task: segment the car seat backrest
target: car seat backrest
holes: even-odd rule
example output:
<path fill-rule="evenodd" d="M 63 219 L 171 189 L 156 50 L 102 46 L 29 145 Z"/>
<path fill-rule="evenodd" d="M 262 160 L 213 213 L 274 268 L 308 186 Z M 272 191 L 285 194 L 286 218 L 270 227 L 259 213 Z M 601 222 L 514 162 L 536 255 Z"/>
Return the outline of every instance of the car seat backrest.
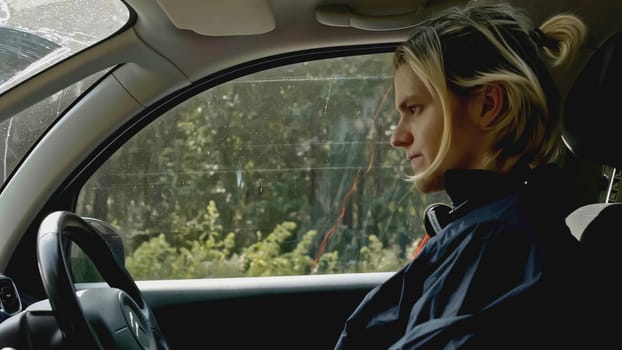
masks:
<path fill-rule="evenodd" d="M 578 300 L 578 305 L 587 305 L 588 311 L 584 325 L 589 331 L 593 349 L 611 347 L 620 348 L 619 331 L 618 322 L 611 320 L 621 313 L 622 285 L 619 280 L 622 273 L 622 203 L 618 203 L 617 193 L 621 190 L 622 148 L 621 126 L 622 122 L 622 31 L 612 36 L 599 47 L 586 64 L 571 88 L 565 102 L 563 120 L 563 139 L 568 148 L 578 157 L 612 168 L 607 196 L 604 202 L 589 204 L 578 208 L 567 217 L 566 222 L 573 233 L 581 242 L 584 279 L 578 279 L 578 286 L 586 287 L 584 300 Z"/>
<path fill-rule="evenodd" d="M 578 76 L 568 94 L 564 108 L 563 127 L 563 140 L 573 153 L 580 157 L 618 168 L 622 168 L 622 152 L 620 152 L 620 127 L 622 123 L 622 107 L 620 91 L 622 87 L 622 31 L 609 38 L 592 56 Z"/>
<path fill-rule="evenodd" d="M 612 36 L 599 47 L 586 64 L 571 88 L 565 102 L 563 121 L 563 140 L 567 147 L 578 157 L 614 168 L 613 175 L 616 169 L 622 169 L 622 151 L 621 135 L 622 115 L 622 96 L 620 92 L 622 88 L 622 30 Z M 594 203 L 579 208 L 569 215 L 566 221 L 573 234 L 582 241 L 586 240 L 585 234 L 604 236 L 615 233 L 612 228 L 618 227 L 619 222 L 608 222 L 604 226 L 602 220 L 614 220 L 615 215 L 601 215 L 604 208 L 613 205 L 620 208 L 610 210 L 619 211 L 622 220 L 622 204 L 614 204 L 615 198 L 607 197 L 606 203 Z M 599 227 L 607 226 L 611 228 L 604 233 L 589 226 L 593 224 Z M 591 242 L 592 238 L 586 238 Z"/>

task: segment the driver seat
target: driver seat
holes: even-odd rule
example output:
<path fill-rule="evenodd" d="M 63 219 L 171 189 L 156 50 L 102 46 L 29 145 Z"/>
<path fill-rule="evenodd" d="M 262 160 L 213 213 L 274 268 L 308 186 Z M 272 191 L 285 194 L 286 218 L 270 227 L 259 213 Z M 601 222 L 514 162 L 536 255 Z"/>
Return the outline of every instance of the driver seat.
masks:
<path fill-rule="evenodd" d="M 620 102 L 622 98 L 622 31 L 611 37 L 600 46 L 588 61 L 575 81 L 566 98 L 563 120 L 563 140 L 572 153 L 578 157 L 612 169 L 606 198 L 602 202 L 589 204 L 578 208 L 567 217 L 566 221 L 571 231 L 580 240 L 585 258 L 584 262 L 587 274 L 585 282 L 587 294 L 583 300 L 577 302 L 587 306 L 590 311 L 585 321 L 586 331 L 593 331 L 590 335 L 590 340 L 596 348 L 621 348 L 620 341 L 616 336 L 619 329 L 617 321 L 621 314 L 620 301 L 622 294 L 620 279 L 622 275 L 622 193 L 618 194 L 622 188 L 622 151 L 622 106 Z"/>

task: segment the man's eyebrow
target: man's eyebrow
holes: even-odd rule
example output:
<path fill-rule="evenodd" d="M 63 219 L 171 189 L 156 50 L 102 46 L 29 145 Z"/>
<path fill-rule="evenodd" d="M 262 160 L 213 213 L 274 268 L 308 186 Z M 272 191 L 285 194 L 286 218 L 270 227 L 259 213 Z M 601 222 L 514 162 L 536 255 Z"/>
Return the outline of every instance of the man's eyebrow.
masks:
<path fill-rule="evenodd" d="M 407 108 L 407 105 L 414 103 L 412 102 L 418 103 L 426 98 L 424 96 L 420 95 L 410 95 L 401 100 L 402 101 L 396 106 L 396 110 L 403 110 Z"/>

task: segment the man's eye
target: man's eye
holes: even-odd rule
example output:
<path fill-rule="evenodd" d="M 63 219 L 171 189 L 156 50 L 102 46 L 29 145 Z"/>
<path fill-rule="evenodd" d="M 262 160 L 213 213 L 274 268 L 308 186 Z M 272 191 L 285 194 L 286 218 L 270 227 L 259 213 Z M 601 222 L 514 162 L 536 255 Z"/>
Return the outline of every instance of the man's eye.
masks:
<path fill-rule="evenodd" d="M 411 105 L 407 107 L 408 110 L 411 114 L 415 114 L 419 112 L 421 108 L 421 106 L 419 105 Z"/>

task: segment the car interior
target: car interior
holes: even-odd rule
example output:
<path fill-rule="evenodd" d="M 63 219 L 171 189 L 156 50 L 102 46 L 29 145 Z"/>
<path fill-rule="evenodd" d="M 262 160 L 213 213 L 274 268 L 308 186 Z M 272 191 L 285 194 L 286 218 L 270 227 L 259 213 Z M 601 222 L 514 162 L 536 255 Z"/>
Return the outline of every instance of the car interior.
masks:
<path fill-rule="evenodd" d="M 301 0 L 240 0 L 218 1 L 182 0 L 122 0 L 128 19 L 108 37 L 26 76 L 0 82 L 0 138 L 5 132 L 8 145 L 10 127 L 23 111 L 75 84 L 90 83 L 50 120 L 0 183 L 0 348 L 31 349 L 61 349 L 69 345 L 97 349 L 192 349 L 201 348 L 332 349 L 347 318 L 368 292 L 391 276 L 392 270 L 379 271 L 294 274 L 261 274 L 243 277 L 137 278 L 126 269 L 130 259 L 120 221 L 99 215 L 86 200 L 100 187 L 96 176 L 121 149 L 169 113 L 182 111 L 197 98 L 213 92 L 226 106 L 230 101 L 223 97 L 231 83 L 247 84 L 246 77 L 270 82 L 282 76 L 262 74 L 273 69 L 342 58 L 381 55 L 388 56 L 417 23 L 449 7 L 467 3 L 462 0 Z M 552 203 L 575 208 L 566 220 L 571 232 L 582 244 L 589 273 L 588 283 L 596 293 L 579 302 L 593 303 L 594 319 L 588 321 L 600 326 L 594 342 L 609 346 L 615 339 L 615 321 L 620 287 L 613 276 L 618 276 L 620 236 L 615 233 L 621 209 L 622 158 L 616 148 L 621 122 L 617 118 L 617 84 L 622 76 L 622 30 L 619 20 L 622 2 L 612 0 L 582 1 L 552 1 L 512 0 L 511 4 L 525 9 L 537 24 L 554 13 L 566 11 L 578 14 L 588 25 L 588 40 L 573 65 L 551 71 L 563 100 L 563 141 L 568 150 L 560 163 L 570 178 L 572 203 Z M 78 248 L 94 265 L 101 281 L 80 280 L 73 264 Z M 131 197 L 133 187 L 124 183 L 128 201 L 117 210 L 133 215 L 142 202 Z M 327 192 L 343 193 L 330 203 L 338 210 L 352 192 L 328 186 Z M 289 123 L 276 112 L 267 128 Z M 418 226 L 413 231 L 424 231 L 422 212 L 416 212 Z M 378 104 L 369 104 L 371 125 Z M 268 104 L 289 105 L 291 101 L 284 98 Z M 0 48 L 9 35 L 0 30 Z M 379 88 L 373 100 L 389 95 Z M 328 80 L 315 79 L 324 90 Z M 214 198 L 227 198 L 222 191 L 214 193 Z M 354 172 L 353 189 L 358 185 L 358 173 Z M 187 132 L 200 132 L 199 127 L 189 126 Z M 164 195 L 152 199 L 154 203 L 164 202 Z M 268 148 L 267 158 L 279 156 Z M 159 140 L 156 132 L 144 139 Z M 357 171 L 365 170 L 367 163 L 363 160 Z M 315 243 L 323 249 L 323 242 L 316 237 Z M 20 36 L 11 28 L 11 39 Z M 392 83 L 390 75 L 379 80 Z M 6 4 L 0 0 L 0 16 Z M 238 174 L 236 188 L 243 187 Z M 84 192 L 90 186 L 95 189 L 92 194 Z M 6 8 L 20 8 L 7 2 Z M 168 216 L 159 211 L 153 217 Z M 325 230 L 331 233 L 331 220 Z M 419 238 L 426 232 L 415 232 Z"/>
<path fill-rule="evenodd" d="M 619 169 L 622 164 L 619 153 L 616 149 L 616 143 L 620 122 L 614 113 L 615 85 L 622 73 L 622 58 L 620 48 L 622 41 L 622 32 L 616 32 L 601 45 L 591 57 L 574 83 L 566 99 L 563 129 L 563 139 L 570 150 L 577 156 L 608 167 L 608 185 L 603 201 L 582 205 L 567 217 L 566 221 L 571 231 L 580 241 L 585 255 L 583 258 L 589 270 L 586 283 L 595 293 L 592 307 L 596 314 L 593 320 L 600 330 L 599 335 L 605 339 L 600 343 L 604 345 L 616 342 L 612 325 L 604 321 L 605 315 L 620 310 L 620 304 L 617 297 L 621 291 L 620 284 L 611 277 L 617 275 L 619 264 L 618 255 L 614 248 L 620 245 L 620 235 L 615 233 L 621 207 L 619 202 L 620 174 Z"/>

